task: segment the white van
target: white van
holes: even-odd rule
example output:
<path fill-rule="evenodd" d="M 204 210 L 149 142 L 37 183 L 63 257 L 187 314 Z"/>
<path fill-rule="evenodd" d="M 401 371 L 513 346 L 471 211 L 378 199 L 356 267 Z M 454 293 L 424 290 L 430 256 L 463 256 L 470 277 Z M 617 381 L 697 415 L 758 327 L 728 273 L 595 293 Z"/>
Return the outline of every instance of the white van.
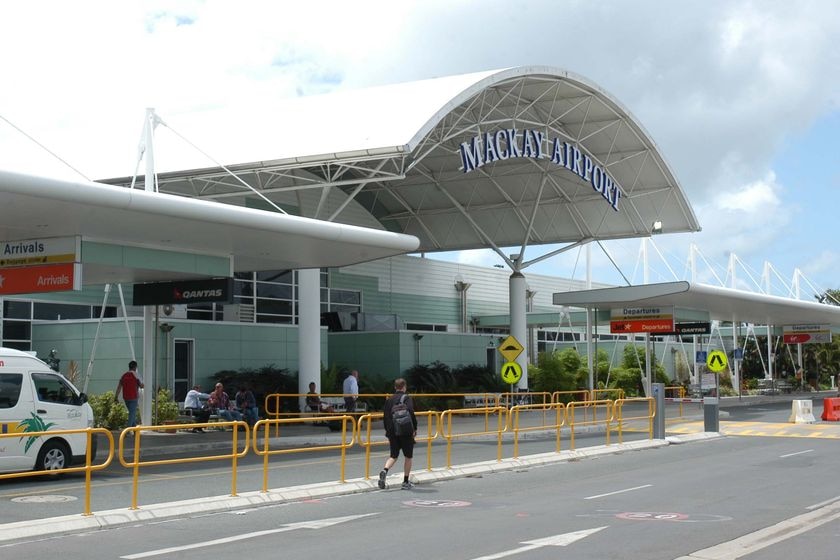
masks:
<path fill-rule="evenodd" d="M 86 434 L 66 434 L 53 436 L 27 436 L 26 432 L 73 429 L 82 429 L 94 426 L 94 416 L 85 394 L 81 393 L 62 375 L 54 371 L 45 363 L 26 352 L 0 347 L 0 434 L 20 434 L 20 437 L 0 437 L 0 471 L 51 470 L 65 468 L 75 464 L 85 464 Z M 94 457 L 96 450 L 96 438 L 94 437 L 91 451 Z"/>

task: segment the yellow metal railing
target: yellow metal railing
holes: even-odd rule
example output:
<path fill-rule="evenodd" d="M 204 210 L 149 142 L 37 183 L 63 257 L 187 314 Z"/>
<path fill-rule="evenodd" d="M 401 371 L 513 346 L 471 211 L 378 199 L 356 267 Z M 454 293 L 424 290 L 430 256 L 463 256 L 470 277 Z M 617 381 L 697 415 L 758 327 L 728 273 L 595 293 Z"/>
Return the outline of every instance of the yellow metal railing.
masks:
<path fill-rule="evenodd" d="M 619 436 L 619 443 L 623 443 L 623 438 L 624 422 L 631 420 L 643 420 L 647 421 L 648 427 L 648 435 L 649 439 L 653 439 L 653 422 L 655 415 L 655 402 L 653 398 L 630 398 L 628 399 L 619 399 L 615 401 L 613 413 L 614 420 L 617 424 L 617 428 Z M 647 403 L 647 413 L 634 416 L 625 416 L 623 409 L 624 405 L 630 403 Z"/>
<path fill-rule="evenodd" d="M 43 437 L 47 440 L 57 438 L 64 440 L 59 436 L 70 435 L 85 435 L 86 443 L 85 464 L 75 467 L 68 467 L 57 469 L 6 473 L 0 475 L 0 480 L 38 475 L 53 475 L 80 472 L 85 472 L 85 493 L 84 516 L 92 516 L 91 505 L 91 478 L 92 472 L 107 468 L 113 460 L 115 442 L 111 432 L 103 428 L 85 428 L 83 429 L 55 430 L 32 432 L 0 433 L 0 443 L 5 438 L 36 438 Z M 93 437 L 97 434 L 104 435 L 109 447 L 107 458 L 103 463 L 92 464 L 92 449 Z M 69 445 L 66 449 L 69 453 Z M 47 444 L 46 440 L 42 445 Z"/>
<path fill-rule="evenodd" d="M 549 403 L 513 406 L 510 411 L 510 427 L 513 434 L 513 458 L 519 458 L 519 434 L 523 432 L 538 431 L 543 431 L 549 429 L 555 430 L 555 452 L 561 452 L 561 428 L 565 425 L 566 413 L 566 405 L 561 402 Z M 539 425 L 523 426 L 521 420 L 521 415 L 532 411 L 538 411 L 542 413 L 542 421 Z M 553 422 L 549 424 L 546 421 L 548 412 L 553 412 Z"/>
<path fill-rule="evenodd" d="M 255 454 L 263 457 L 263 477 L 262 492 L 268 492 L 268 482 L 269 460 L 270 456 L 329 450 L 341 450 L 340 469 L 340 482 L 345 482 L 346 456 L 346 450 L 353 446 L 356 432 L 356 424 L 354 418 L 349 415 L 335 415 L 330 420 L 340 421 L 342 425 L 340 443 L 316 446 L 309 446 L 298 448 L 271 449 L 269 433 L 271 427 L 281 424 L 306 424 L 316 422 L 318 418 L 288 418 L 259 420 L 254 427 L 253 449 Z M 259 444 L 257 435 L 264 429 L 262 445 Z"/>
<path fill-rule="evenodd" d="M 610 400 L 598 400 L 596 401 L 575 401 L 568 404 L 566 408 L 566 423 L 570 429 L 570 449 L 575 450 L 575 427 L 585 425 L 595 425 L 603 423 L 606 429 L 606 444 L 610 444 L 610 435 L 609 424 L 613 417 L 613 411 L 614 401 Z M 577 415 L 579 410 L 583 411 L 584 419 L 579 421 Z M 588 419 L 587 414 L 590 409 L 592 412 L 592 420 Z M 598 419 L 598 411 L 602 409 L 602 420 Z"/>
<path fill-rule="evenodd" d="M 128 427 L 120 433 L 116 451 L 113 433 L 105 429 L 59 430 L 44 432 L 27 432 L 26 436 L 53 437 L 69 434 L 86 434 L 88 451 L 85 465 L 50 471 L 0 474 L 0 479 L 37 475 L 82 472 L 86 474 L 84 515 L 90 515 L 91 473 L 109 467 L 115 454 L 122 466 L 133 471 L 131 509 L 138 509 L 138 488 L 141 468 L 209 461 L 231 461 L 231 496 L 237 496 L 237 461 L 252 451 L 263 460 L 262 492 L 268 492 L 269 457 L 289 454 L 340 450 L 340 482 L 346 482 L 347 450 L 358 444 L 365 452 L 364 479 L 370 479 L 371 449 L 389 445 L 381 428 L 374 429 L 372 423 L 382 421 L 382 412 L 367 412 L 356 417 L 349 414 L 327 415 L 330 420 L 342 423 L 339 442 L 317 446 L 272 448 L 271 431 L 279 433 L 280 425 L 305 425 L 324 421 L 324 416 L 283 417 L 261 420 L 251 429 L 243 421 Z M 503 433 L 512 432 L 513 458 L 519 457 L 519 442 L 522 434 L 534 431 L 554 431 L 554 452 L 561 452 L 561 428 L 568 427 L 571 449 L 575 450 L 575 429 L 587 425 L 604 425 L 608 446 L 612 430 L 617 430 L 619 442 L 623 442 L 623 433 L 629 421 L 646 421 L 648 438 L 652 438 L 655 401 L 650 398 L 609 399 L 562 402 L 565 392 L 531 394 L 540 402 L 514 405 L 509 408 L 501 404 L 511 402 L 509 396 L 486 394 L 487 398 L 499 403 L 497 406 L 449 409 L 439 413 L 435 411 L 415 411 L 418 418 L 418 444 L 425 445 L 427 460 L 426 469 L 431 472 L 433 463 L 433 441 L 441 438 L 445 440 L 446 468 L 452 468 L 453 445 L 456 441 L 495 436 L 497 445 L 496 460 L 501 462 L 503 454 Z M 192 429 L 197 427 L 231 429 L 231 450 L 223 454 L 143 461 L 141 455 L 144 431 Z M 102 463 L 91 464 L 92 437 L 102 433 L 108 442 L 107 457 Z M 458 420 L 478 414 L 485 415 L 483 428 L 475 422 L 459 431 L 465 425 Z M 20 433 L 0 434 L 0 438 L 20 437 Z M 628 415 L 632 405 L 640 406 L 641 410 Z M 495 428 L 490 427 L 489 418 L 496 416 Z M 131 459 L 126 458 L 127 450 L 131 450 Z"/>
<path fill-rule="evenodd" d="M 496 430 L 488 430 L 469 432 L 453 432 L 453 418 L 462 415 L 471 415 L 481 410 L 473 408 L 465 409 L 452 409 L 441 412 L 440 421 L 440 429 L 441 435 L 446 441 L 446 467 L 451 469 L 451 450 L 452 444 L 455 439 L 471 438 L 493 434 L 497 435 L 497 461 L 501 461 L 502 457 L 502 435 L 507 429 L 505 413 L 508 410 L 504 407 L 499 406 L 490 408 L 484 413 L 497 415 L 497 426 Z"/>
<path fill-rule="evenodd" d="M 138 509 L 137 500 L 140 468 L 155 466 L 224 460 L 231 460 L 232 476 L 231 496 L 237 496 L 237 460 L 247 454 L 250 441 L 250 430 L 246 422 L 240 421 L 221 421 L 212 423 L 192 423 L 167 425 L 165 429 L 192 429 L 198 427 L 231 427 L 232 438 L 231 442 L 232 446 L 231 452 L 226 454 L 145 461 L 141 461 L 141 442 L 143 431 L 153 429 L 158 430 L 164 428 L 144 426 L 128 427 L 120 433 L 118 449 L 119 462 L 125 467 L 133 470 L 132 487 L 132 500 L 131 509 Z M 133 455 L 130 461 L 125 458 L 125 441 L 128 434 L 133 435 Z M 243 450 L 239 450 L 238 437 L 240 430 L 244 430 Z"/>
<path fill-rule="evenodd" d="M 388 446 L 389 443 L 382 430 L 378 433 L 383 437 L 374 439 L 374 432 L 372 427 L 373 421 L 381 421 L 384 413 L 378 412 L 363 415 L 359 417 L 356 441 L 365 451 L 365 464 L 364 479 L 370 479 L 370 467 L 371 451 L 373 447 Z M 438 438 L 440 430 L 440 414 L 433 411 L 421 411 L 414 414 L 418 419 L 418 430 L 415 443 L 426 443 L 427 461 L 426 470 L 432 471 L 432 441 Z M 421 429 L 424 417 L 426 421 L 425 432 Z"/>

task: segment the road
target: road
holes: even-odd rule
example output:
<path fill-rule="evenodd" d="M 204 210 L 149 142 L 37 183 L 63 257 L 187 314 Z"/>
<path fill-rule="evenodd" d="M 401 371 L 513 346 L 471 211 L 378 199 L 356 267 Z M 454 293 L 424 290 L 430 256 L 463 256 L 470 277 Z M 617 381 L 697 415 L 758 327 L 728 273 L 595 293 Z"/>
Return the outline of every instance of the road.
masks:
<path fill-rule="evenodd" d="M 668 560 L 711 557 L 691 554 L 716 546 L 717 559 L 786 560 L 806 543 L 809 560 L 836 558 L 836 535 L 840 528 L 840 498 L 835 480 L 837 445 L 835 441 L 730 437 L 542 467 L 497 473 L 419 486 L 412 491 L 390 490 L 369 492 L 231 512 L 191 516 L 168 521 L 95 531 L 63 538 L 19 542 L 4 547 L 4 554 L 30 558 L 53 558 L 58 550 L 70 558 L 104 559 L 237 557 L 266 558 L 282 554 L 283 558 L 361 556 L 375 560 L 400 554 L 407 558 L 434 558 L 442 560 L 472 560 L 507 557 L 529 559 L 555 558 L 560 555 L 579 560 Z M 787 521 L 791 525 L 753 537 L 747 547 L 732 541 Z"/>
<path fill-rule="evenodd" d="M 768 560 L 786 558 L 807 546 L 808 559 L 836 558 L 840 493 L 834 476 L 839 433 L 828 437 L 729 437 L 565 462 L 420 484 L 413 491 L 377 490 L 319 499 L 297 499 L 286 503 L 219 513 L 189 513 L 163 521 L 76 532 L 71 536 L 25 539 L 0 545 L 10 553 L 31 558 L 52 558 L 57 547 L 75 557 L 97 558 L 198 557 L 209 553 L 201 544 L 220 539 L 211 548 L 213 555 L 245 554 L 255 558 L 290 554 L 347 555 L 347 548 L 373 558 L 393 556 L 392 535 L 399 534 L 405 541 L 404 556 L 475 559 L 512 557 L 547 558 L 567 553 L 570 558 L 674 559 L 741 558 Z M 199 493 L 216 496 L 230 492 L 230 467 L 215 464 L 195 464 L 164 472 L 143 474 L 140 505 Z M 80 504 L 24 502 L 9 508 L 11 498 L 78 494 L 82 480 L 76 476 L 0 483 L 0 520 L 58 514 L 66 506 L 78 515 Z M 270 472 L 271 487 L 316 479 L 337 480 L 335 454 L 284 456 Z M 721 430 L 758 421 L 783 422 L 790 413 L 790 402 L 728 409 Z M 126 473 L 117 469 L 96 478 L 94 509 L 105 496 L 125 507 L 131 495 Z M 459 446 L 455 462 L 493 459 L 496 448 L 490 441 Z M 239 488 L 259 488 L 260 470 L 252 459 L 239 466 Z M 364 455 L 354 451 L 348 459 L 348 477 L 363 473 Z M 604 434 L 579 436 L 578 448 L 602 445 Z M 520 454 L 545 453 L 546 441 L 527 441 Z M 119 549 L 99 550 L 92 542 L 119 542 Z M 380 449 L 372 460 L 374 474 L 385 457 Z M 837 426 L 801 426 L 822 433 Z M 416 460 L 422 469 L 424 459 L 421 451 Z M 440 462 L 440 447 L 432 453 Z"/>

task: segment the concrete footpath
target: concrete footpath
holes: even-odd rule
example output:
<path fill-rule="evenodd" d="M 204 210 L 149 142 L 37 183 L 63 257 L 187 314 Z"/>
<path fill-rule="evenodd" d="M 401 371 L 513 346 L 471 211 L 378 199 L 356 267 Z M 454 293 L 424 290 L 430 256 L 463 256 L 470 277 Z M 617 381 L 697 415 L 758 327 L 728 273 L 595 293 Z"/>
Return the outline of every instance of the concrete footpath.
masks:
<path fill-rule="evenodd" d="M 122 508 L 97 512 L 89 516 L 79 514 L 23 521 L 0 525 L 0 542 L 58 535 L 205 513 L 230 511 L 273 504 L 379 490 L 376 479 L 355 478 L 342 482 L 325 482 L 273 489 L 265 493 L 259 491 L 242 493 L 234 497 L 227 495 L 146 505 L 139 509 Z M 657 440 L 634 441 L 620 444 L 600 445 L 556 453 L 546 453 L 498 461 L 485 461 L 426 471 L 420 470 L 412 474 L 412 479 L 419 485 L 477 475 L 552 464 L 631 451 L 659 448 L 670 445 L 722 437 L 716 433 L 697 433 Z M 153 456 L 162 457 L 170 453 L 216 449 L 230 444 L 231 432 L 211 432 L 200 434 L 186 432 L 177 434 L 143 434 L 143 456 L 149 458 Z M 292 446 L 319 445 L 337 441 L 340 433 L 286 435 L 282 444 Z M 389 489 L 401 484 L 402 473 L 395 473 L 388 481 Z"/>

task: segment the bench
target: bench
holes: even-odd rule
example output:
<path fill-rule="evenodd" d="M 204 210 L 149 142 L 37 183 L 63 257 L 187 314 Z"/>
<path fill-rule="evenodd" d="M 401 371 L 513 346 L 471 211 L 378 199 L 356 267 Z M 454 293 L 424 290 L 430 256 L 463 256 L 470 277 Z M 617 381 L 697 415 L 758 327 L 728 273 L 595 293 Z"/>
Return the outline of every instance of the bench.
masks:
<path fill-rule="evenodd" d="M 335 413 L 342 413 L 346 412 L 345 403 L 343 397 L 321 397 L 321 402 L 332 407 Z M 356 406 L 356 412 L 367 412 L 368 410 L 367 403 L 361 401 L 357 401 Z M 308 410 L 304 411 L 313 415 L 319 414 Z"/>
<path fill-rule="evenodd" d="M 497 393 L 493 395 L 465 395 L 463 405 L 464 408 L 482 408 L 495 407 L 499 396 Z"/>

